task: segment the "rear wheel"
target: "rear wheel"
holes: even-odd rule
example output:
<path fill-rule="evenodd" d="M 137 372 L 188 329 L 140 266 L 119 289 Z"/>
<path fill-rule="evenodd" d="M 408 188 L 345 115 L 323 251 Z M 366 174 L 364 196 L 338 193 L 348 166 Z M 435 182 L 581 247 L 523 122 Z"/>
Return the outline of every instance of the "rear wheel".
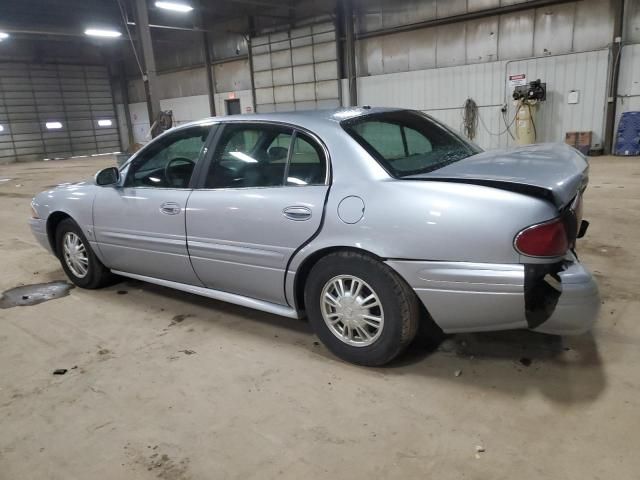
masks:
<path fill-rule="evenodd" d="M 93 289 L 99 288 L 113 283 L 115 277 L 98 259 L 80 228 L 72 219 L 68 218 L 60 222 L 56 231 L 56 250 L 63 269 L 71 281 L 76 285 L 82 288 Z"/>
<path fill-rule="evenodd" d="M 311 325 L 322 342 L 336 355 L 346 361 L 367 366 L 379 366 L 389 362 L 402 352 L 415 336 L 420 316 L 418 300 L 409 286 L 388 266 L 366 255 L 354 252 L 338 252 L 322 258 L 312 269 L 305 287 L 305 304 Z"/>

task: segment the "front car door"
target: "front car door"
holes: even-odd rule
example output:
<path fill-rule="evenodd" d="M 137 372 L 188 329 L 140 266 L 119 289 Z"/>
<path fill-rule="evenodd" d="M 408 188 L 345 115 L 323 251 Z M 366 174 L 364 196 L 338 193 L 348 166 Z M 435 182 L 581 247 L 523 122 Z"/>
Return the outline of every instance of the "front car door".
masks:
<path fill-rule="evenodd" d="M 114 270 L 195 285 L 201 285 L 190 264 L 186 243 L 185 226 L 185 208 L 191 191 L 191 183 L 206 151 L 206 147 L 213 125 L 202 125 L 177 129 L 156 139 L 135 157 L 122 172 L 121 186 L 100 188 L 95 198 L 93 212 L 95 237 L 106 264 Z"/>
<path fill-rule="evenodd" d="M 195 189 L 189 199 L 187 217 L 187 241 L 192 264 L 198 276 L 207 287 L 279 304 L 285 305 L 284 282 L 287 264 L 295 250 L 312 237 L 320 227 L 325 199 L 328 189 L 328 156 L 322 144 L 310 134 L 287 126 L 265 123 L 229 122 L 224 125 L 199 188 Z"/>

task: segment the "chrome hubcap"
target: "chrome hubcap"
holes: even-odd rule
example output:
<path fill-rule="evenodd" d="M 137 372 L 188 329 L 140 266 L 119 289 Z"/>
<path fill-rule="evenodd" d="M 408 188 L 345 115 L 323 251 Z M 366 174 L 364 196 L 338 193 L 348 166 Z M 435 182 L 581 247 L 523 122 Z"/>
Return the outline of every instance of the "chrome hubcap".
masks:
<path fill-rule="evenodd" d="M 65 262 L 67 266 L 75 276 L 82 278 L 86 276 L 88 272 L 89 261 L 86 249 L 82 241 L 78 235 L 72 232 L 67 232 L 63 238 L 63 254 Z"/>
<path fill-rule="evenodd" d="M 359 278 L 349 275 L 339 275 L 329 280 L 325 285 L 321 294 L 321 310 L 324 321 L 332 333 L 343 342 L 353 346 L 363 347 L 370 345 L 376 341 L 382 332 L 384 321 L 384 314 L 380 300 L 374 290 L 365 282 Z"/>

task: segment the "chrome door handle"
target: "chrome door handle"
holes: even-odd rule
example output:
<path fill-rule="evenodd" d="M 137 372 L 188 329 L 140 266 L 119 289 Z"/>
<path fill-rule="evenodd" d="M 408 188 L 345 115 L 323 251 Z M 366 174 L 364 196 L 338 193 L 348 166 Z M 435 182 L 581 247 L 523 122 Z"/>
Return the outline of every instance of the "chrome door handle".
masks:
<path fill-rule="evenodd" d="M 283 215 L 287 218 L 291 220 L 298 221 L 302 221 L 307 220 L 312 217 L 312 212 L 309 208 L 302 206 L 292 206 L 286 207 L 283 211 Z"/>
<path fill-rule="evenodd" d="M 180 205 L 174 202 L 164 202 L 160 207 L 160 212 L 169 215 L 176 215 L 180 213 L 182 209 L 181 209 Z"/>

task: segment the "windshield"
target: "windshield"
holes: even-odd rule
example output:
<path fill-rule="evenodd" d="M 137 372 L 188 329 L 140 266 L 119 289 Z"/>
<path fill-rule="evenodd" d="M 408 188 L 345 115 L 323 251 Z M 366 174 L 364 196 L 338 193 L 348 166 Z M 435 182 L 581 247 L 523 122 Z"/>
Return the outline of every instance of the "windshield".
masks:
<path fill-rule="evenodd" d="M 482 152 L 478 147 L 466 141 L 449 129 L 420 112 L 406 110 L 371 114 L 344 121 L 340 125 L 359 143 L 393 176 L 399 178 L 430 172 L 452 163 Z"/>

